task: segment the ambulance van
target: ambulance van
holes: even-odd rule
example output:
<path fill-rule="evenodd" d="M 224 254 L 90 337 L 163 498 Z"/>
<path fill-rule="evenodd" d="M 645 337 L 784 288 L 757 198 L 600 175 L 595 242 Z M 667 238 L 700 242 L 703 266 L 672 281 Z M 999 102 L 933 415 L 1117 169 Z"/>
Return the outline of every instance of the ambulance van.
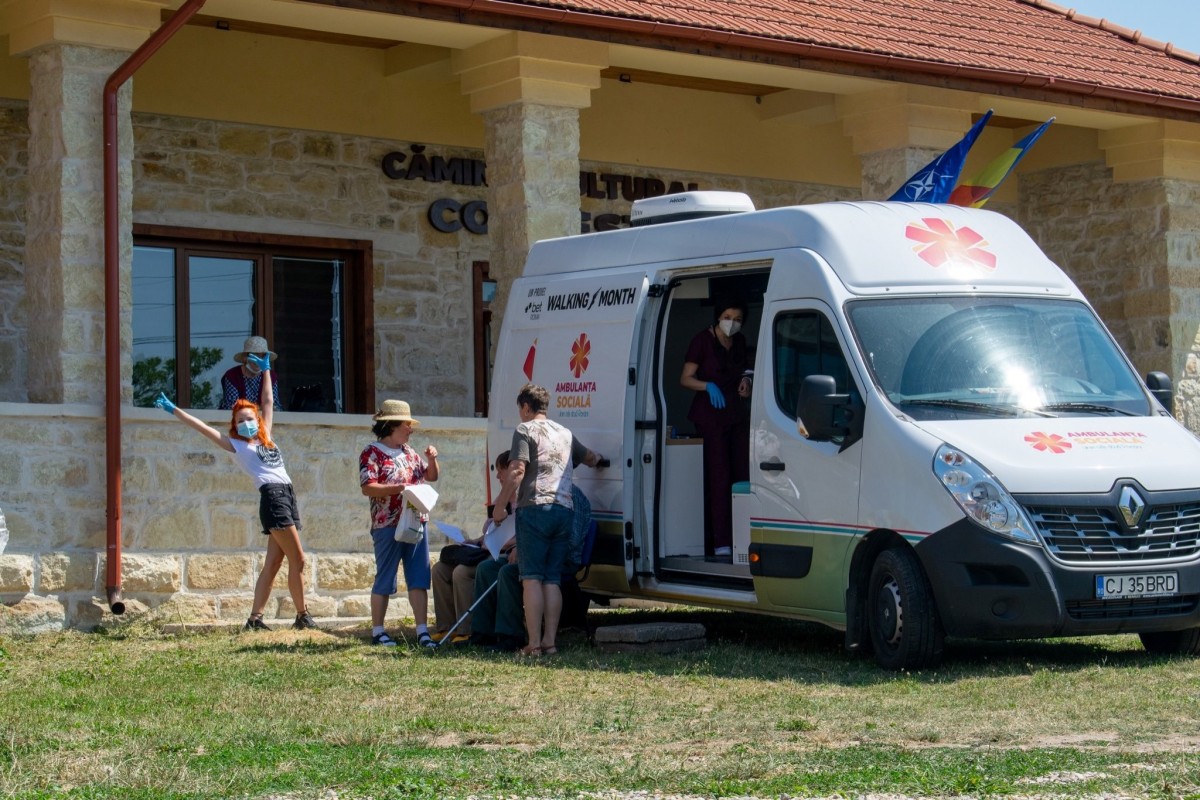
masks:
<path fill-rule="evenodd" d="M 890 669 L 922 669 L 940 661 L 946 636 L 997 639 L 1136 633 L 1149 653 L 1200 653 L 1200 441 L 1170 416 L 1171 380 L 1160 372 L 1141 378 L 1077 287 L 1014 222 L 995 212 L 944 205 L 849 201 L 756 211 L 744 194 L 690 193 L 637 202 L 630 228 L 538 242 L 510 292 L 494 364 L 488 440 L 491 455 L 508 448 L 518 419 L 515 397 L 527 381 L 550 390 L 550 416 L 612 462 L 606 469 L 577 468 L 575 478 L 590 500 L 599 530 L 584 588 L 595 597 L 641 597 L 816 621 L 845 632 L 846 645 Z M 747 303 L 746 335 L 755 375 L 748 405 L 749 480 L 731 485 L 734 526 L 732 557 L 706 552 L 703 442 L 686 416 L 694 393 L 679 385 L 686 348 L 694 335 L 713 323 L 713 307 L 735 297 Z"/>

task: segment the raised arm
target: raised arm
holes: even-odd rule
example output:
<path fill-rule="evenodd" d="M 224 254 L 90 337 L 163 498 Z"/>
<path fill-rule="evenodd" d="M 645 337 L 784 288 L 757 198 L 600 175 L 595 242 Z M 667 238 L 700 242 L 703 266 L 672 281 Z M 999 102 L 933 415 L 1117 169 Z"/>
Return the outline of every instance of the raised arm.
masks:
<path fill-rule="evenodd" d="M 252 353 L 246 355 L 247 359 L 261 368 L 262 387 L 260 397 L 260 412 L 265 430 L 264 434 L 269 441 L 271 434 L 273 422 L 274 402 L 274 392 L 269 353 L 260 357 Z"/>
<path fill-rule="evenodd" d="M 174 403 L 166 397 L 161 391 L 159 396 L 155 401 L 155 406 L 172 415 L 213 442 L 216 446 L 229 452 L 234 452 L 234 447 L 226 435 L 186 412 L 176 407 Z"/>

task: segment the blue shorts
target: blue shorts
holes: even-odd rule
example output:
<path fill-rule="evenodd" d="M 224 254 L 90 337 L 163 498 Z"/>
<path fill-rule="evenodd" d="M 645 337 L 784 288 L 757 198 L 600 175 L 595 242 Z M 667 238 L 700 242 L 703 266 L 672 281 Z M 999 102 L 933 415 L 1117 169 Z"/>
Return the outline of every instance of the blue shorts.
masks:
<path fill-rule="evenodd" d="M 520 576 L 522 580 L 538 580 L 545 584 L 559 585 L 569 547 L 574 515 L 572 510 L 557 504 L 540 504 L 520 507 L 516 513 L 516 535 Z"/>
<path fill-rule="evenodd" d="M 429 590 L 431 583 L 431 570 L 427 536 L 422 538 L 418 543 L 410 544 L 395 541 L 395 526 L 386 528 L 372 529 L 371 534 L 373 539 L 376 564 L 376 577 L 372 589 L 373 593 L 387 596 L 395 593 L 397 588 L 397 576 L 399 565 L 403 560 L 405 581 L 408 590 Z"/>

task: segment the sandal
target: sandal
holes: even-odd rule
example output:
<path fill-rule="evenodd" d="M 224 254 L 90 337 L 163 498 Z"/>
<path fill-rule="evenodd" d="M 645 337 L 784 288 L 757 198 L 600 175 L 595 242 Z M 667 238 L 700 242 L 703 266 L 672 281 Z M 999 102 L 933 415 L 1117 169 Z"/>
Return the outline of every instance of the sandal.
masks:
<path fill-rule="evenodd" d="M 372 636 L 372 644 L 375 645 L 389 647 L 393 647 L 397 646 L 397 642 L 390 637 L 386 632 L 385 632 Z"/>
<path fill-rule="evenodd" d="M 539 657 L 544 653 L 540 647 L 529 647 L 528 645 L 521 648 L 517 651 L 519 656 L 534 658 Z"/>
<path fill-rule="evenodd" d="M 542 655 L 549 656 L 558 654 L 558 648 L 555 646 L 551 646 L 547 647 L 542 647 L 541 650 Z"/>
<path fill-rule="evenodd" d="M 417 643 L 419 647 L 432 649 L 438 647 L 438 645 L 427 631 L 423 631 L 417 635 Z"/>

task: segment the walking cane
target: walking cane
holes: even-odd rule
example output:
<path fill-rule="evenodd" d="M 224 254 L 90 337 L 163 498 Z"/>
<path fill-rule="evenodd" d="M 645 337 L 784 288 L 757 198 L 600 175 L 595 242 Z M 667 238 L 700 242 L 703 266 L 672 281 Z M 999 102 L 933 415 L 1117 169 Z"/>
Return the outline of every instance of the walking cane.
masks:
<path fill-rule="evenodd" d="M 492 590 L 496 588 L 499 582 L 498 577 L 486 590 L 477 597 L 471 605 L 458 619 L 436 644 L 435 648 L 450 641 L 454 632 L 474 610 L 477 606 Z"/>

